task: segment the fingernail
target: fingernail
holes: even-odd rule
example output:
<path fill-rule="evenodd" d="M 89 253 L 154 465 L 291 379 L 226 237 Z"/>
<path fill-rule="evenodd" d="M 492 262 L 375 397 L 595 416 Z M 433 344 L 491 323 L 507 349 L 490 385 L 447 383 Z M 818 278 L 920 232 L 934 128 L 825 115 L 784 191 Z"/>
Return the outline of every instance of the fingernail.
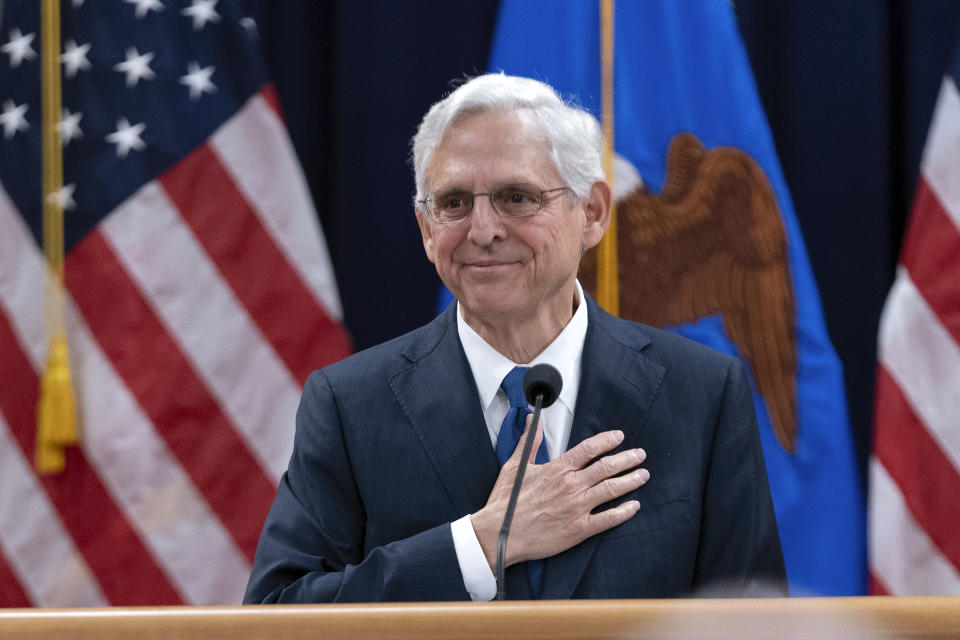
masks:
<path fill-rule="evenodd" d="M 645 482 L 649 480 L 650 476 L 650 474 L 648 470 L 644 469 L 640 469 L 639 472 L 642 481 Z"/>
<path fill-rule="evenodd" d="M 637 456 L 638 462 L 642 462 L 646 460 L 646 455 L 645 450 L 641 448 L 636 448 L 635 451 Z"/>
<path fill-rule="evenodd" d="M 624 435 L 623 431 L 619 430 L 615 430 L 611 433 L 613 433 L 613 437 L 619 442 L 623 440 L 624 436 Z"/>

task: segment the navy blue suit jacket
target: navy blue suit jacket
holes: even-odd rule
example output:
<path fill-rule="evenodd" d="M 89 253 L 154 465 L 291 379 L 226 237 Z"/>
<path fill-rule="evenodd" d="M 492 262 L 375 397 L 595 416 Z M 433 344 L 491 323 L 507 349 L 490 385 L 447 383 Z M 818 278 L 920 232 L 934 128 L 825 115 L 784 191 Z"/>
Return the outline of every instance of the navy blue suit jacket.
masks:
<path fill-rule="evenodd" d="M 294 452 L 262 532 L 244 602 L 429 601 L 468 599 L 454 549 L 449 523 L 484 506 L 499 472 L 472 375 L 458 336 L 455 304 L 428 325 L 311 374 L 298 412 Z M 588 298 L 588 326 L 570 447 L 601 431 L 620 427 L 627 435 L 620 448 L 644 447 L 651 480 L 624 499 L 637 498 L 642 507 L 631 520 L 544 561 L 543 599 L 669 597 L 716 589 L 713 593 L 752 593 L 757 582 L 785 589 L 784 567 L 749 385 L 738 361 L 674 335 L 612 317 Z M 514 600 L 530 597 L 522 564 L 507 569 L 507 595 Z"/>

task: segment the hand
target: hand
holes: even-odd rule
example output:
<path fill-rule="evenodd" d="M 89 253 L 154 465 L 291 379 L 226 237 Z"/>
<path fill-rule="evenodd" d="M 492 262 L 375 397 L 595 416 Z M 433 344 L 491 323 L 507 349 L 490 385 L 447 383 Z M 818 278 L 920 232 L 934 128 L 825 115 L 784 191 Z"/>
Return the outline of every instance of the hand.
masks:
<path fill-rule="evenodd" d="M 646 459 L 643 449 L 633 449 L 595 459 L 616 448 L 623 440 L 624 433 L 614 430 L 597 434 L 585 440 L 556 459 L 542 465 L 530 464 L 527 468 L 515 511 L 505 558 L 506 566 L 532 559 L 545 558 L 569 549 L 585 539 L 623 523 L 639 510 L 639 502 L 631 500 L 597 513 L 590 513 L 597 506 L 626 494 L 645 484 L 650 476 L 646 469 L 635 468 Z M 495 566 L 498 537 L 528 430 L 519 441 L 514 453 L 503 466 L 486 505 L 470 517 L 478 539 L 492 570 Z M 537 450 L 542 439 L 542 424 L 538 424 L 534 435 L 533 452 Z M 528 416 L 528 426 L 533 416 Z"/>

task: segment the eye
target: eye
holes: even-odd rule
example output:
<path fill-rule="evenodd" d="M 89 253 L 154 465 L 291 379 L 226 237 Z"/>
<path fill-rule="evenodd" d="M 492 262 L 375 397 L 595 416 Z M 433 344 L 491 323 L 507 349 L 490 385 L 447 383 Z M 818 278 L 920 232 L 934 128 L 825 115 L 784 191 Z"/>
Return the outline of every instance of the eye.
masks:
<path fill-rule="evenodd" d="M 540 208 L 540 190 L 523 186 L 512 186 L 498 189 L 494 195 L 496 208 L 505 215 L 522 216 L 534 213 Z"/>
<path fill-rule="evenodd" d="M 447 212 L 457 212 L 469 207 L 469 196 L 462 192 L 455 192 L 439 195 L 435 201 L 438 209 Z"/>

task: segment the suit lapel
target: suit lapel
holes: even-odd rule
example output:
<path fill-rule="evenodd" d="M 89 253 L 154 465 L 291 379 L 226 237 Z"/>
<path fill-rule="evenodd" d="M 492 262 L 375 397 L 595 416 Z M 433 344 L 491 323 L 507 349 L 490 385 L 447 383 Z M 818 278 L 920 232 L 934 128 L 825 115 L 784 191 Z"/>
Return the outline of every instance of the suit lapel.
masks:
<path fill-rule="evenodd" d="M 580 385 L 568 448 L 572 448 L 588 437 L 604 431 L 619 428 L 625 432 L 625 439 L 617 451 L 638 446 L 648 410 L 659 389 L 665 370 L 663 366 L 648 359 L 640 352 L 649 342 L 638 330 L 627 331 L 621 321 L 606 313 L 587 296 L 589 319 L 582 360 Z M 545 561 L 543 599 L 567 599 L 572 596 L 602 535 L 588 539 L 576 546 Z"/>
<path fill-rule="evenodd" d="M 391 387 L 409 422 L 419 438 L 452 503 L 455 512 L 463 516 L 484 506 L 499 472 L 499 467 L 489 438 L 473 376 L 459 340 L 456 327 L 456 305 L 451 305 L 441 316 L 418 332 L 402 354 L 409 364 L 391 379 Z"/>

